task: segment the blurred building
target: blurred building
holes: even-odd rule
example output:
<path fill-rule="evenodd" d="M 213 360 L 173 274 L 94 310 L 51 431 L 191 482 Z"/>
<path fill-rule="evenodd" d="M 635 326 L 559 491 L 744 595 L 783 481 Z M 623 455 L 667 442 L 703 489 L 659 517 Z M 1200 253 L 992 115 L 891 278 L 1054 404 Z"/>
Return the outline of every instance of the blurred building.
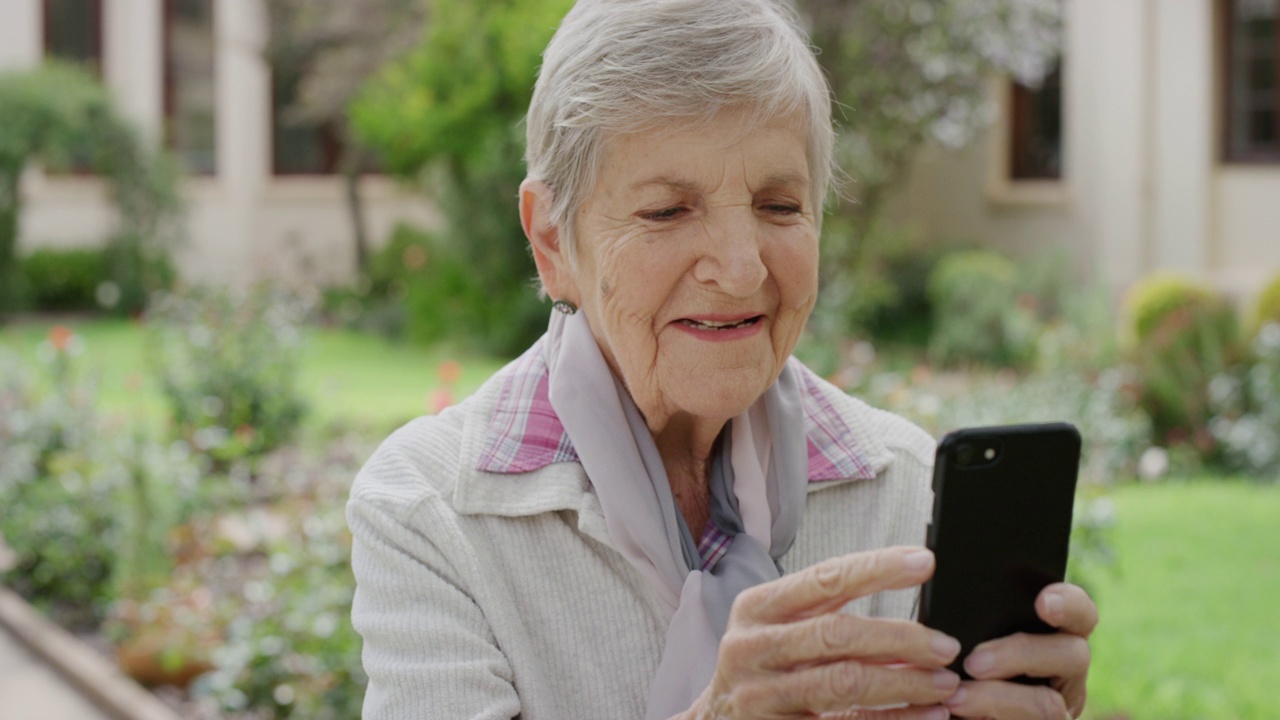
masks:
<path fill-rule="evenodd" d="M 1061 70 L 1039 88 L 1024 88 L 1006 80 L 993 83 L 992 94 L 998 101 L 998 118 L 984 139 L 957 153 L 934 148 L 925 152 L 896 211 L 933 240 L 976 240 L 1021 253 L 1050 242 L 1072 248 L 1081 266 L 1106 279 L 1118 290 L 1151 270 L 1169 268 L 1194 274 L 1238 296 L 1248 295 L 1280 271 L 1280 0 L 1065 0 L 1066 32 Z"/>
<path fill-rule="evenodd" d="M 177 256 L 184 275 L 202 280 L 242 284 L 268 278 L 320 283 L 351 279 L 355 265 L 354 236 L 342 177 L 338 172 L 339 140 L 329 127 L 289 123 L 283 111 L 291 103 L 293 88 L 287 78 L 275 77 L 264 56 L 268 25 L 263 0 L 0 0 L 0 71 L 34 67 L 50 56 L 82 62 L 94 71 L 114 94 L 119 112 L 134 121 L 147 138 L 171 150 L 189 175 L 183 191 L 188 209 L 188 241 Z M 24 180 L 24 209 L 20 236 L 22 248 L 102 243 L 114 224 L 101 181 L 79 172 L 53 175 L 33 171 Z M 369 237 L 378 242 L 401 220 L 429 226 L 437 219 L 422 195 L 400 190 L 390 178 L 374 175 L 362 180 Z"/>
<path fill-rule="evenodd" d="M 1280 0 L 1063 0 L 1068 18 L 1061 70 L 1036 89 L 993 80 L 992 93 L 1001 110 L 989 132 L 962 152 L 927 148 L 897 204 L 896 214 L 935 241 L 977 241 L 1021 253 L 1049 244 L 1072 248 L 1080 267 L 1120 288 L 1156 268 L 1184 269 L 1236 294 L 1247 294 L 1280 270 Z M 336 166 L 335 138 L 322 127 L 289 125 L 281 116 L 292 92 L 286 78 L 275 77 L 262 55 L 267 29 L 262 0 L 3 0 L 0 4 L 0 69 L 35 66 L 46 55 L 76 58 L 93 66 L 116 95 L 121 109 L 151 137 L 174 151 L 192 175 L 187 184 L 191 241 L 179 260 L 187 273 L 232 282 L 278 276 L 330 281 L 349 277 L 355 262 L 351 227 Z M 27 187 L 22 243 L 67 245 L 101 240 L 111 216 L 93 177 L 33 175 Z M 436 218 L 421 197 L 400 192 L 387 177 L 370 177 L 364 182 L 370 237 L 380 240 L 399 218 L 429 225 Z"/>

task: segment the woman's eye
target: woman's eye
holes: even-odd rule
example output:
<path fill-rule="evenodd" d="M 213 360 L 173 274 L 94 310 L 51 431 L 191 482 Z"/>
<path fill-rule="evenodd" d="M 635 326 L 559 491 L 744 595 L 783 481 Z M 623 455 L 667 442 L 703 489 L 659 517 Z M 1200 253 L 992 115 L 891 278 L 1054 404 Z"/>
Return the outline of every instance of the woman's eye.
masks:
<path fill-rule="evenodd" d="M 770 203 L 762 206 L 765 211 L 770 213 L 784 215 L 793 215 L 798 214 L 802 211 L 799 205 L 784 203 Z"/>
<path fill-rule="evenodd" d="M 642 212 L 638 215 L 643 219 L 648 220 L 658 221 L 674 219 L 678 217 L 684 212 L 686 208 L 682 206 L 676 206 L 659 210 Z"/>

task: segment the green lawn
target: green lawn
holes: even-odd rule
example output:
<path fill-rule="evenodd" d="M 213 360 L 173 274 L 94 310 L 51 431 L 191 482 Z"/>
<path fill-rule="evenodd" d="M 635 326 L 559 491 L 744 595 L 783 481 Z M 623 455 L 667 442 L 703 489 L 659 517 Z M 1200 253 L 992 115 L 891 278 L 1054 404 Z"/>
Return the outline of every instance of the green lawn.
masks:
<path fill-rule="evenodd" d="M 1116 575 L 1100 579 L 1094 591 L 1103 619 L 1092 641 L 1094 660 L 1090 680 L 1090 705 L 1092 718 L 1127 718 L 1131 720 L 1270 719 L 1280 715 L 1280 486 L 1205 480 L 1196 482 L 1122 487 L 1113 494 L 1118 516 L 1114 540 L 1119 559 Z"/>
<path fill-rule="evenodd" d="M 461 377 L 450 391 L 456 400 L 468 395 L 503 364 L 500 360 L 392 342 L 381 337 L 337 329 L 310 329 L 299 372 L 301 386 L 313 409 L 307 424 L 312 429 L 335 423 L 370 425 L 382 431 L 428 411 L 434 393 L 442 386 L 437 367 L 446 360 L 456 360 L 462 367 Z M 144 329 L 138 324 L 123 320 L 90 320 L 66 322 L 84 341 L 84 352 L 78 359 L 82 368 L 98 376 L 100 403 L 105 412 L 156 423 L 164 416 L 164 402 L 145 356 Z M 0 328 L 0 345 L 14 346 L 33 361 L 53 322 L 24 322 Z"/>

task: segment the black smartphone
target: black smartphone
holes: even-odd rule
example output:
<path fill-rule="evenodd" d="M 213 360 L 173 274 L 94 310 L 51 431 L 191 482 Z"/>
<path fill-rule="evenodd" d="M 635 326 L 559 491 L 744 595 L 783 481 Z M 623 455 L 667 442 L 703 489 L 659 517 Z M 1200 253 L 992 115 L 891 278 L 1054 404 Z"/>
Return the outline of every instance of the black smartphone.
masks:
<path fill-rule="evenodd" d="M 934 506 L 926 543 L 936 556 L 936 572 L 922 589 L 918 620 L 959 640 L 963 649 L 950 669 L 967 679 L 962 663 L 976 644 L 1018 632 L 1049 633 L 1055 630 L 1038 618 L 1033 604 L 1043 587 L 1064 580 L 1081 446 L 1079 431 L 1067 422 L 965 429 L 946 434 L 937 445 L 933 476 Z M 1025 684 L 1042 681 L 1020 678 Z"/>

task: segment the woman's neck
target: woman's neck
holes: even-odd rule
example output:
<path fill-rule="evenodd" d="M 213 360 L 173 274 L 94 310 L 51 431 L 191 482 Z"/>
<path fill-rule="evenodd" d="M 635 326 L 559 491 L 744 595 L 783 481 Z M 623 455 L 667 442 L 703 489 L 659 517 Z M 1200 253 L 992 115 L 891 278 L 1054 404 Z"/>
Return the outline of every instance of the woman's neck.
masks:
<path fill-rule="evenodd" d="M 688 417 L 672 419 L 653 437 L 667 474 L 673 496 L 695 540 L 699 540 L 710 516 L 710 487 L 709 483 L 711 458 L 725 422 Z"/>

